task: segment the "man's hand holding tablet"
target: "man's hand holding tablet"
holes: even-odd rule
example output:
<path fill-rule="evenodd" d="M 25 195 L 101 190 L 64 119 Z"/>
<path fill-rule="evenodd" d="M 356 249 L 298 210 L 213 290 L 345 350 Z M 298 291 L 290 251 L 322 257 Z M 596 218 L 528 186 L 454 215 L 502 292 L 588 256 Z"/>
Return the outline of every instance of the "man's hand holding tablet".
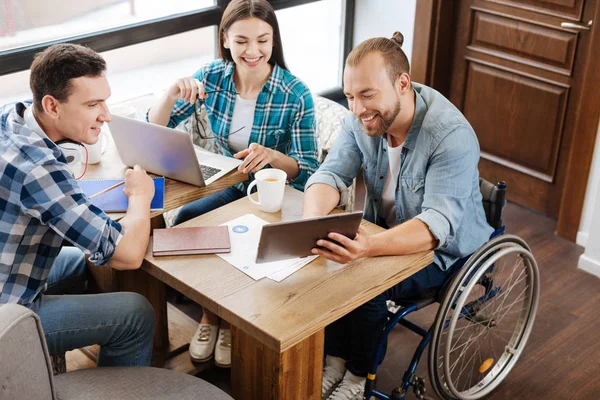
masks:
<path fill-rule="evenodd" d="M 363 227 L 359 226 L 356 236 L 352 239 L 338 233 L 332 232 L 328 234 L 328 238 L 332 240 L 320 239 L 316 243 L 318 247 L 312 248 L 312 253 L 318 255 L 322 256 L 327 259 L 333 261 L 343 264 L 365 257 L 369 257 L 369 251 L 371 247 L 371 242 L 372 238 L 368 235 Z"/>

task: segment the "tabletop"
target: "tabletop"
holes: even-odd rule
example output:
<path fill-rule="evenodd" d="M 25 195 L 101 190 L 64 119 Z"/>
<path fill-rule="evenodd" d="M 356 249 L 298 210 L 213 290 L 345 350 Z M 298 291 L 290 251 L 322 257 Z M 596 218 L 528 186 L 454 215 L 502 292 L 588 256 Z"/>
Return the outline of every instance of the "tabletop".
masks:
<path fill-rule="evenodd" d="M 388 256 L 362 259 L 343 265 L 325 259 L 320 257 L 279 283 L 266 278 L 256 281 L 215 255 L 153 257 L 149 246 L 142 269 L 220 316 L 274 350 L 283 352 L 369 300 L 433 262 L 433 252 L 429 251 L 405 256 Z M 215 226 L 249 213 L 270 222 L 299 219 L 301 215 L 303 193 L 287 186 L 282 211 L 268 214 L 244 198 L 182 224 L 179 226 Z M 384 229 L 364 220 L 362 225 L 370 235 L 379 232 Z"/>

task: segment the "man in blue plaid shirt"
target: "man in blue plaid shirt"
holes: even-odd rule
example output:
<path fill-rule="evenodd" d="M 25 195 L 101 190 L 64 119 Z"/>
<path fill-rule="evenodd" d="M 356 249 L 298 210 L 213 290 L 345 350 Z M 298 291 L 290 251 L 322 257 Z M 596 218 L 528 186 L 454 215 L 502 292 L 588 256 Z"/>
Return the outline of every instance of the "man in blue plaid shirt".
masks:
<path fill-rule="evenodd" d="M 101 345 L 98 366 L 127 366 L 150 365 L 154 326 L 154 311 L 146 299 L 136 293 L 116 293 L 81 295 L 86 283 L 85 253 L 96 266 L 108 264 L 115 269 L 136 269 L 141 265 L 147 246 L 150 228 L 150 203 L 155 191 L 152 180 L 138 165 L 126 173 L 124 190 L 130 201 L 126 215 L 119 223 L 91 204 L 67 168 L 67 162 L 59 144 L 64 142 L 93 144 L 97 142 L 102 125 L 111 119 L 106 103 L 111 91 L 105 76 L 106 64 L 100 55 L 85 47 L 69 44 L 61 44 L 50 47 L 36 56 L 31 68 L 30 86 L 33 93 L 33 101 L 19 102 L 0 107 L 0 305 L 7 303 L 21 304 L 35 311 L 40 317 L 50 353 L 56 354 L 94 344 Z M 63 242 L 72 245 L 63 248 Z"/>

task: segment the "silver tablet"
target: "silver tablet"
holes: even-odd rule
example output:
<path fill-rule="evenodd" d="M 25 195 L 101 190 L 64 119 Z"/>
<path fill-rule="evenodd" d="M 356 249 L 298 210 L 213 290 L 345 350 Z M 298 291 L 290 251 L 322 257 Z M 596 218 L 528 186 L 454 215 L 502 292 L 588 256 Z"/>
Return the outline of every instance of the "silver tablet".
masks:
<path fill-rule="evenodd" d="M 262 263 L 312 255 L 311 249 L 317 247 L 316 240 L 327 239 L 327 235 L 333 231 L 354 239 L 363 216 L 362 210 L 350 213 L 335 214 L 323 217 L 317 217 L 287 222 L 281 222 L 263 225 L 259 242 L 256 263 Z"/>

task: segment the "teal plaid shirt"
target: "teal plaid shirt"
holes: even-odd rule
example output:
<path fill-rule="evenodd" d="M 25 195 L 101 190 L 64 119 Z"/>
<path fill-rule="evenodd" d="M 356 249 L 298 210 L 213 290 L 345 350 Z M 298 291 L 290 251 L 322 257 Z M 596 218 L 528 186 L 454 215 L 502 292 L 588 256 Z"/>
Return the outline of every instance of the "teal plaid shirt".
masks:
<path fill-rule="evenodd" d="M 248 143 L 256 143 L 278 151 L 296 160 L 299 167 L 299 174 L 289 182 L 294 187 L 302 191 L 308 178 L 318 169 L 317 141 L 315 131 L 315 111 L 312 96 L 306 85 L 288 71 L 274 64 L 271 75 L 263 87 L 257 98 L 253 125 Z M 233 77 L 235 64 L 218 59 L 197 71 L 193 76 L 204 84 L 206 91 L 221 90 L 225 89 L 229 91 L 210 94 L 205 101 L 208 118 L 214 135 L 223 139 L 217 141 L 225 155 L 232 156 L 228 141 L 235 100 L 237 94 Z M 194 113 L 194 104 L 186 103 L 181 100 L 176 103 L 172 112 L 168 126 L 173 128 Z"/>

